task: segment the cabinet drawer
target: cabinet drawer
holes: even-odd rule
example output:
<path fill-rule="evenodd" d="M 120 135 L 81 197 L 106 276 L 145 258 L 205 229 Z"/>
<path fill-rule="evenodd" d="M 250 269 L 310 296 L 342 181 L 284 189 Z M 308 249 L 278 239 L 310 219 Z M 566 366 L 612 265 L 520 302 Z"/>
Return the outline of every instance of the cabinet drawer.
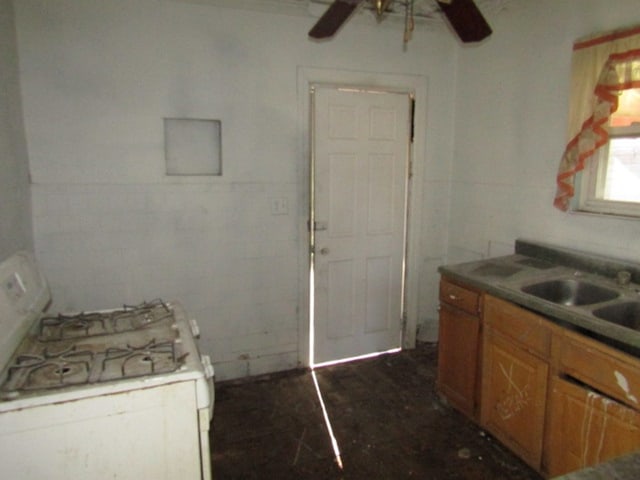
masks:
<path fill-rule="evenodd" d="M 640 361 L 599 343 L 572 332 L 566 332 L 564 338 L 560 356 L 560 367 L 561 371 L 607 395 L 620 401 L 636 410 L 640 408 Z"/>
<path fill-rule="evenodd" d="M 440 300 L 443 302 L 465 311 L 473 315 L 477 315 L 480 310 L 479 306 L 480 298 L 480 294 L 477 292 L 458 285 L 448 280 L 443 278 L 440 283 Z"/>
<path fill-rule="evenodd" d="M 550 383 L 550 402 L 548 412 L 546 445 L 544 455 L 548 475 L 554 477 L 606 461 L 640 449 L 640 413 L 632 410 L 621 404 L 590 390 L 553 376 Z"/>
<path fill-rule="evenodd" d="M 486 294 L 484 305 L 484 320 L 486 324 L 505 335 L 519 342 L 522 346 L 544 358 L 548 358 L 550 351 L 552 328 L 550 322 L 541 317 L 518 306 Z"/>

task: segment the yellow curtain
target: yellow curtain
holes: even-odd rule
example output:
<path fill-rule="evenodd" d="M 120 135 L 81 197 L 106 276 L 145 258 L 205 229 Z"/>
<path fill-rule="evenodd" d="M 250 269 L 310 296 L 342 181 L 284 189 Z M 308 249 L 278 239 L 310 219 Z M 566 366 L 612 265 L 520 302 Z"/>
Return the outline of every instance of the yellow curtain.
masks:
<path fill-rule="evenodd" d="M 585 167 L 585 162 L 593 157 L 597 150 L 608 142 L 607 124 L 611 115 L 618 108 L 618 94 L 623 90 L 631 88 L 640 88 L 640 25 L 633 28 L 600 34 L 579 40 L 574 44 L 572 60 L 570 107 L 568 129 L 568 142 L 559 166 L 557 177 L 557 188 L 554 205 L 561 210 L 566 211 L 574 194 L 575 175 Z"/>

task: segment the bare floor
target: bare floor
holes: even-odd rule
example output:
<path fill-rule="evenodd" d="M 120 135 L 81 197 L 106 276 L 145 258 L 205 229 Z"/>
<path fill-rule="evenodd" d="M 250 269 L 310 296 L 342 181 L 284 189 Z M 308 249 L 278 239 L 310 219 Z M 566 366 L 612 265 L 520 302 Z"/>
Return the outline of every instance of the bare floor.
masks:
<path fill-rule="evenodd" d="M 437 349 L 433 344 L 421 344 L 414 350 L 316 370 L 318 380 L 341 455 L 343 470 L 338 467 L 311 375 L 308 371 L 296 371 L 216 384 L 216 400 L 212 433 L 213 476 L 217 480 L 242 479 L 429 479 L 481 479 L 538 480 L 542 478 L 514 456 L 493 438 L 440 400 L 435 391 Z"/>

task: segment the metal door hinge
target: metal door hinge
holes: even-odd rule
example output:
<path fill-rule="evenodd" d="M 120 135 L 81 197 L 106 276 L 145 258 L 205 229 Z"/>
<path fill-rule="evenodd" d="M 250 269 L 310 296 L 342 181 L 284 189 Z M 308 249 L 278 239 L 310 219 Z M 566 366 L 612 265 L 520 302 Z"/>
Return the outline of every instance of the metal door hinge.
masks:
<path fill-rule="evenodd" d="M 322 231 L 327 230 L 328 226 L 327 222 L 323 222 L 316 221 L 314 224 L 313 230 L 316 231 Z M 308 231 L 311 231 L 311 223 L 308 219 L 307 223 L 307 227 Z"/>

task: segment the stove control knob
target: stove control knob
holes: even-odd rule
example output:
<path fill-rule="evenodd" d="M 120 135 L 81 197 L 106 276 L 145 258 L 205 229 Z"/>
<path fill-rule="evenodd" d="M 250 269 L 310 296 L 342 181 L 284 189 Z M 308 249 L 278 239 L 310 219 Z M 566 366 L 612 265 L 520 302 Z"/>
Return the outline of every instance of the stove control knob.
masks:
<path fill-rule="evenodd" d="M 203 366 L 205 374 L 205 375 L 207 379 L 212 378 L 215 376 L 215 372 L 209 355 L 202 355 L 201 358 L 201 362 Z"/>
<path fill-rule="evenodd" d="M 198 325 L 195 319 L 190 319 L 189 322 L 192 334 L 194 338 L 199 338 L 200 336 L 200 330 Z"/>

